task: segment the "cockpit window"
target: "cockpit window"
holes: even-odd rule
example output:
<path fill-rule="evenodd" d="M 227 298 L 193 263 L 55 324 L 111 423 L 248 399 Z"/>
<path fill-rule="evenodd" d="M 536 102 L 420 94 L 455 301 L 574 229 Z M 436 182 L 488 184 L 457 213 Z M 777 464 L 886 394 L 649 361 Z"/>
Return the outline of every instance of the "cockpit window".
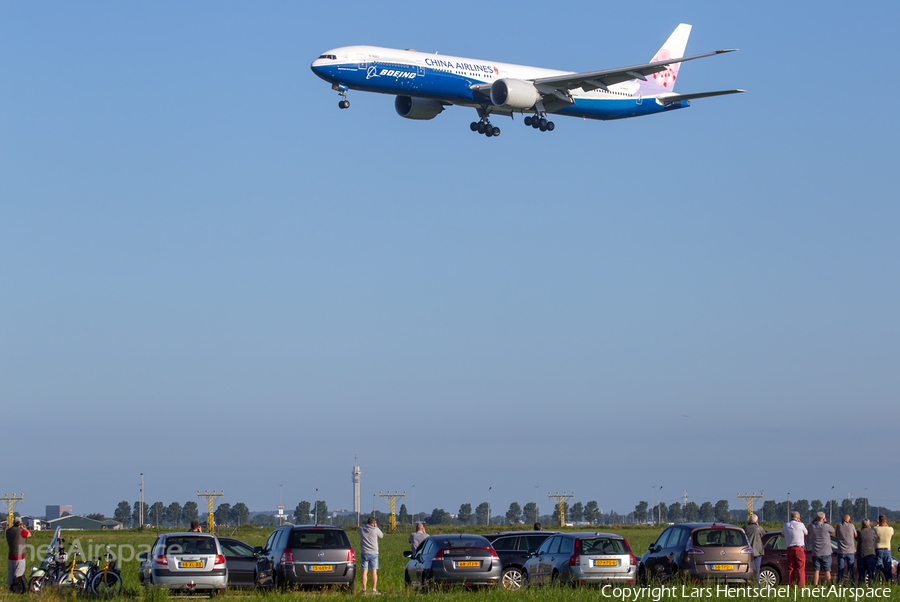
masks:
<path fill-rule="evenodd" d="M 323 54 L 318 57 L 320 59 L 327 59 L 336 60 L 336 55 L 327 54 Z"/>

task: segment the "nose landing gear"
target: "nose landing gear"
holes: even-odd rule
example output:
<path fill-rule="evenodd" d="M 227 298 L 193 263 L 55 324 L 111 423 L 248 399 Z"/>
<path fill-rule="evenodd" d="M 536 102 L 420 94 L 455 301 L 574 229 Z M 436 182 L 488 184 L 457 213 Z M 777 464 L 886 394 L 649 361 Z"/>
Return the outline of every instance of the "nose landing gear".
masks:
<path fill-rule="evenodd" d="M 533 116 L 527 116 L 523 119 L 526 126 L 530 126 L 541 131 L 553 131 L 555 128 L 555 124 L 551 121 L 549 121 L 540 113 Z"/>
<path fill-rule="evenodd" d="M 346 99 L 348 89 L 346 85 L 340 84 L 334 84 L 332 87 L 333 90 L 338 91 L 342 99 L 338 105 L 340 109 L 348 109 L 350 106 L 350 102 Z"/>

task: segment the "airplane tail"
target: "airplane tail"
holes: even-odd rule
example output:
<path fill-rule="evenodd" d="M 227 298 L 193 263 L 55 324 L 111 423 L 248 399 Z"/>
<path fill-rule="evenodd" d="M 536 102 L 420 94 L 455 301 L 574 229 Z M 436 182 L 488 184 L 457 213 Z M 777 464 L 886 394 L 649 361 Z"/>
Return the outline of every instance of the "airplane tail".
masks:
<path fill-rule="evenodd" d="M 674 58 L 682 58 L 689 38 L 692 26 L 688 24 L 680 24 L 649 62 L 658 62 Z M 680 67 L 682 63 L 674 63 L 665 71 L 659 72 L 648 77 L 647 83 L 651 83 L 660 88 L 664 92 L 672 92 Z"/>

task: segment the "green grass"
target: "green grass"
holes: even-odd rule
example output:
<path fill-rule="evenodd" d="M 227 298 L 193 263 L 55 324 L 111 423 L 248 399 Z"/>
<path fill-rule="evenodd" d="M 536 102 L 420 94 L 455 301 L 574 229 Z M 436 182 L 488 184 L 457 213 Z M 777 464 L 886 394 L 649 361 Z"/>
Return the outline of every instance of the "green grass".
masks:
<path fill-rule="evenodd" d="M 598 587 L 545 587 L 524 589 L 518 592 L 507 592 L 501 589 L 482 589 L 472 592 L 461 589 L 449 589 L 427 595 L 443 602 L 481 602 L 485 601 L 524 602 L 548 601 L 553 602 L 601 602 L 605 600 L 623 602 L 622 598 L 604 597 Z M 386 534 L 380 545 L 378 589 L 383 593 L 383 598 L 400 599 L 420 597 L 419 593 L 405 590 L 403 572 L 407 560 L 401 555 L 408 547 L 408 531 L 404 533 Z M 151 545 L 157 536 L 155 531 L 122 530 L 118 531 L 75 531 L 63 532 L 68 545 L 77 539 L 86 552 L 88 546 L 119 546 L 128 545 L 134 548 Z M 120 564 L 124 585 L 124 598 L 144 600 L 148 602 L 162 602 L 168 599 L 168 590 L 146 589 L 141 587 L 137 578 L 138 560 L 133 558 Z M 261 602 L 285 602 L 299 598 L 348 598 L 349 594 L 334 590 L 307 590 L 278 594 L 257 594 L 252 591 L 235 590 L 227 593 L 225 599 L 261 598 Z M 623 535 L 629 542 L 635 555 L 640 556 L 661 532 L 663 527 L 632 526 L 620 527 L 605 526 L 595 529 Z M 246 527 L 233 532 L 226 528 L 220 535 L 233 536 L 255 546 L 262 545 L 272 530 Z M 644 596 L 639 601 L 659 602 L 671 600 L 685 600 L 700 601 L 717 596 L 681 597 L 679 588 L 678 595 L 652 596 L 663 592 L 646 587 Z M 23 600 L 6 591 L 6 562 L 0 565 L 0 583 L 3 587 L 0 597 L 4 602 L 8 600 Z M 52 532 L 36 532 L 31 543 L 47 545 L 52 537 Z M 347 528 L 348 534 L 359 557 L 358 538 L 355 528 Z M 459 527 L 437 527 L 428 533 L 463 532 Z M 867 598 L 900 601 L 900 587 L 893 586 L 889 598 Z M 488 533 L 497 530 L 484 527 L 465 527 L 464 532 Z M 793 600 L 793 596 L 789 598 L 740 598 L 740 600 Z M 60 598 L 54 593 L 47 593 L 40 597 L 54 600 Z M 26 579 L 32 566 L 40 562 L 29 560 L 26 569 Z M 768 530 L 780 530 L 780 524 L 765 525 Z M 357 580 L 357 597 L 361 588 L 359 574 Z M 570 531 L 588 530 L 581 527 L 564 529 Z M 848 597 L 825 599 L 844 600 L 854 600 Z M 27 599 L 37 600 L 36 596 L 26 595 Z"/>

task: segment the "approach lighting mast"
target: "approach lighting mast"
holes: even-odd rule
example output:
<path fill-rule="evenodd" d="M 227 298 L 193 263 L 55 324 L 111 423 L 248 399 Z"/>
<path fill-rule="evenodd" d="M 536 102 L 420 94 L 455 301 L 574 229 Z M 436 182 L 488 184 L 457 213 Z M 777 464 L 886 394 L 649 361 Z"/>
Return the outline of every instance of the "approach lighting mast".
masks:
<path fill-rule="evenodd" d="M 552 500 L 556 500 L 556 507 L 558 512 L 559 522 L 559 526 L 561 527 L 565 526 L 565 517 L 566 499 L 574 499 L 574 492 L 570 493 L 565 492 L 562 494 L 557 493 L 553 494 L 548 492 L 548 497 Z"/>
<path fill-rule="evenodd" d="M 14 507 L 17 502 L 23 501 L 24 495 L 22 494 L 18 495 L 14 494 L 11 496 L 8 494 L 4 494 L 4 497 L 0 498 L 0 500 L 6 503 L 7 512 L 6 529 L 11 528 L 14 522 Z"/>
<path fill-rule="evenodd" d="M 205 493 L 202 493 L 198 489 L 198 497 L 202 498 L 206 501 L 207 509 L 207 532 L 213 534 L 215 533 L 214 508 L 216 500 L 221 499 L 224 495 L 224 489 L 221 493 L 214 490 L 211 494 L 207 489 Z"/>
<path fill-rule="evenodd" d="M 751 516 L 753 514 L 754 502 L 757 499 L 761 501 L 763 500 L 763 493 L 762 489 L 760 495 L 754 494 L 738 494 L 737 497 L 745 502 L 748 510 L 748 523 Z"/>
<path fill-rule="evenodd" d="M 387 499 L 389 508 L 389 532 L 396 532 L 397 523 L 396 522 L 396 515 L 395 511 L 396 507 L 396 500 L 401 498 L 405 499 L 406 492 L 405 491 L 401 494 L 398 490 L 393 493 L 389 491 L 386 493 L 379 492 L 380 497 Z"/>

